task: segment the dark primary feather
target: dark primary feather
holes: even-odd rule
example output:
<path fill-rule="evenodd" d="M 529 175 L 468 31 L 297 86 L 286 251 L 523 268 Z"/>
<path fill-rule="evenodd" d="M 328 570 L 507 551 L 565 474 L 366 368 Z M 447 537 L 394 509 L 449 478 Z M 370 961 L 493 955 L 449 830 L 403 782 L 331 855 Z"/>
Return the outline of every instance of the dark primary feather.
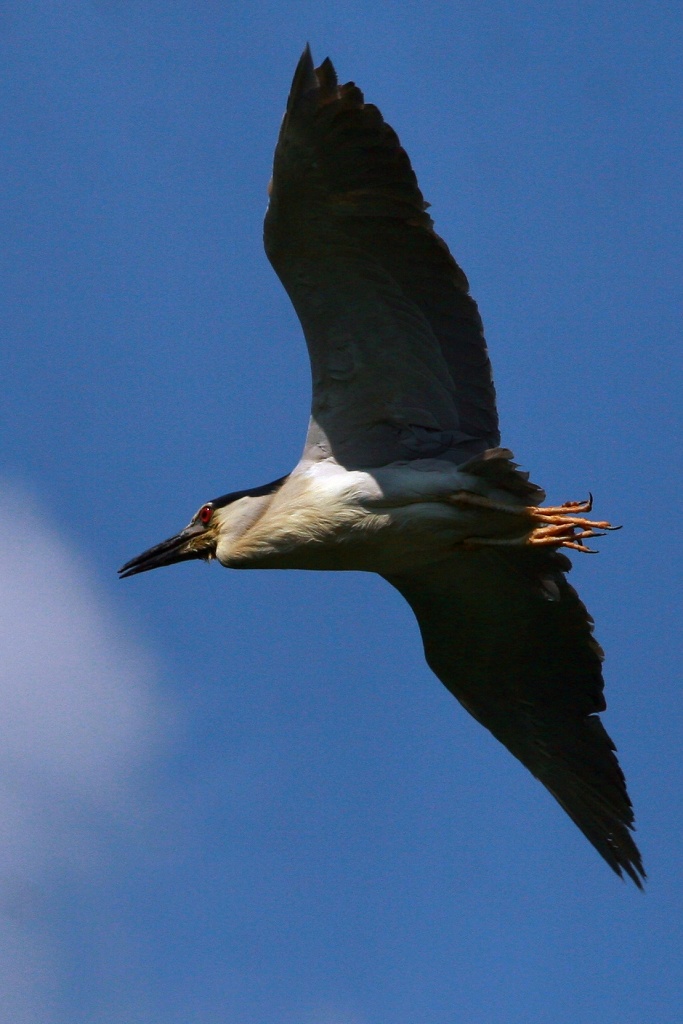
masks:
<path fill-rule="evenodd" d="M 592 620 L 564 574 L 571 566 L 566 556 L 544 549 L 480 549 L 461 550 L 449 559 L 408 575 L 386 577 L 409 602 L 419 623 L 429 666 L 465 708 L 543 783 L 616 873 L 627 873 L 640 888 L 644 873 L 641 857 L 631 835 L 634 818 L 623 775 L 615 755 L 615 747 L 596 714 L 605 709 L 601 666 L 602 651 L 592 634 Z"/>
<path fill-rule="evenodd" d="M 376 107 L 364 103 L 361 91 L 352 83 L 340 87 L 329 59 L 315 71 L 307 48 L 297 68 L 275 154 L 270 204 L 265 223 L 265 245 L 269 257 L 291 298 L 303 326 L 311 359 L 313 382 L 313 416 L 306 454 L 313 458 L 332 454 L 342 465 L 368 467 L 437 454 L 459 461 L 499 443 L 494 387 L 481 321 L 464 275 L 435 231 L 406 153 Z"/>

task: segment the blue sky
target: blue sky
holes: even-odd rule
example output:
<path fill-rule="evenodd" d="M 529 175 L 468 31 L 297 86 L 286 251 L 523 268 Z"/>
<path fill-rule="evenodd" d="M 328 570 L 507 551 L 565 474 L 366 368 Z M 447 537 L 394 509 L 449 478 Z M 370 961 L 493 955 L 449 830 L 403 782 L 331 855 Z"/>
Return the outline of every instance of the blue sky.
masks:
<path fill-rule="evenodd" d="M 3 3 L 0 21 L 3 72 L 4 342 L 0 351 L 0 625 L 5 656 L 0 737 L 0 982 L 12 1024 L 476 1024 L 633 1024 L 678 1022 L 683 998 L 682 944 L 680 634 L 680 187 L 681 13 L 676 4 L 127 2 Z M 555 502 L 595 492 L 597 512 L 625 526 L 600 542 L 600 556 L 577 558 L 573 578 L 594 616 L 607 656 L 608 729 L 616 739 L 637 813 L 638 837 L 650 878 L 645 895 L 618 881 L 541 787 L 458 706 L 426 668 L 411 611 L 382 580 L 355 574 L 237 573 L 190 563 L 118 583 L 116 566 L 183 526 L 204 499 L 279 477 L 294 465 L 304 440 L 309 396 L 308 366 L 298 322 L 261 249 L 261 226 L 274 144 L 295 62 L 308 39 L 318 62 L 330 54 L 342 80 L 355 79 L 402 136 L 440 231 L 467 273 L 484 318 L 498 388 L 503 438 Z"/>

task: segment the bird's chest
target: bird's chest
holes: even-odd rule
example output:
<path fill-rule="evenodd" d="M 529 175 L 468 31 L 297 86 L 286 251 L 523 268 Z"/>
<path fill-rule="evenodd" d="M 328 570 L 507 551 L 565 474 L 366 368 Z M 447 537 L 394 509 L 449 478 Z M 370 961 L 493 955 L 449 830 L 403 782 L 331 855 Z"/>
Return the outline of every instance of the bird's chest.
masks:
<path fill-rule="evenodd" d="M 285 568 L 371 571 L 383 573 L 400 571 L 444 556 L 466 537 L 467 531 L 457 510 L 444 499 L 444 495 L 406 491 L 386 492 L 374 476 L 359 472 L 321 480 L 303 478 L 279 493 L 276 499 L 234 548 L 226 564 L 236 568 Z"/>

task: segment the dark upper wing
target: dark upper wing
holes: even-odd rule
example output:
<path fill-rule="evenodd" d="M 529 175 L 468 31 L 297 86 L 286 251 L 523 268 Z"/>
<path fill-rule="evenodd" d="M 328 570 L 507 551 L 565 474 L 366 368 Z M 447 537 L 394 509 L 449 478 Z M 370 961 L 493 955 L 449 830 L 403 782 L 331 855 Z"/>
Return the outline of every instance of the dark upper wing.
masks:
<path fill-rule="evenodd" d="M 640 888 L 644 873 L 641 857 L 631 835 L 633 812 L 613 744 L 596 713 L 604 710 L 601 649 L 592 636 L 592 620 L 564 573 L 571 565 L 563 555 L 545 550 L 479 549 L 460 552 L 448 560 L 407 577 L 386 577 L 410 603 L 419 623 L 429 666 L 460 702 L 544 784 L 612 868 L 620 875 L 625 871 Z"/>
<path fill-rule="evenodd" d="M 481 321 L 465 276 L 434 229 L 408 158 L 394 132 L 353 83 L 338 86 L 335 70 L 328 59 L 315 71 L 308 47 L 297 66 L 276 150 L 265 230 L 265 249 L 302 322 L 311 360 L 313 384 L 312 419 L 304 458 L 335 457 L 342 465 L 372 467 L 393 461 L 442 454 L 459 461 L 499 443 L 495 395 Z"/>

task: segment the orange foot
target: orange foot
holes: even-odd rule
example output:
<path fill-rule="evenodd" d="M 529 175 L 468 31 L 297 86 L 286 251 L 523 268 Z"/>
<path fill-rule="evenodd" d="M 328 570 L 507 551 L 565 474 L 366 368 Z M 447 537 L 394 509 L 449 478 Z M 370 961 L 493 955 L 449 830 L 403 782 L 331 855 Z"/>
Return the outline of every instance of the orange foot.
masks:
<path fill-rule="evenodd" d="M 606 531 L 621 529 L 605 521 L 596 521 L 586 518 L 584 514 L 591 511 L 593 502 L 592 495 L 585 501 L 571 501 L 555 507 L 545 507 L 510 505 L 494 501 L 483 496 L 464 491 L 456 493 L 449 499 L 451 503 L 468 508 L 477 508 L 514 515 L 523 520 L 519 536 L 472 537 L 465 542 L 465 546 L 494 545 L 528 545 L 564 547 L 588 553 L 596 552 L 582 542 L 588 538 L 603 536 Z M 529 519 L 533 525 L 529 530 Z"/>
<path fill-rule="evenodd" d="M 587 538 L 602 536 L 607 531 L 619 529 L 606 521 L 594 521 L 581 515 L 592 510 L 593 499 L 591 494 L 588 500 L 581 502 L 567 502 L 557 507 L 530 507 L 528 511 L 535 523 L 542 524 L 535 527 L 527 537 L 527 543 L 535 545 L 563 546 L 588 553 L 596 553 L 582 542 Z"/>

